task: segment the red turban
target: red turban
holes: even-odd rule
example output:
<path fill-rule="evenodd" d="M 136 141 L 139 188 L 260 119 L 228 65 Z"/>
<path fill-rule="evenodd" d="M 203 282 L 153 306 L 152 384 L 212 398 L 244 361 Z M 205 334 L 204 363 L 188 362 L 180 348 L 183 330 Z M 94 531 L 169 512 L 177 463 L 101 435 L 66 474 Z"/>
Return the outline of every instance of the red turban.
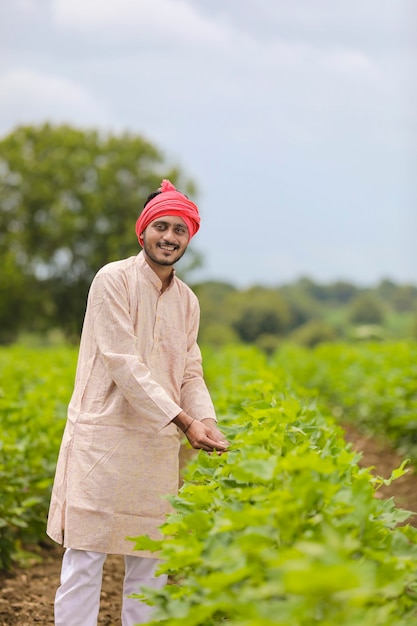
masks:
<path fill-rule="evenodd" d="M 147 203 L 137 221 L 135 230 L 140 244 L 143 244 L 142 234 L 148 224 L 162 216 L 180 216 L 188 228 L 189 236 L 189 240 L 195 235 L 199 228 L 200 224 L 200 218 L 197 206 L 192 202 L 183 194 L 179 192 L 169 180 L 164 179 L 162 183 L 158 194 Z"/>

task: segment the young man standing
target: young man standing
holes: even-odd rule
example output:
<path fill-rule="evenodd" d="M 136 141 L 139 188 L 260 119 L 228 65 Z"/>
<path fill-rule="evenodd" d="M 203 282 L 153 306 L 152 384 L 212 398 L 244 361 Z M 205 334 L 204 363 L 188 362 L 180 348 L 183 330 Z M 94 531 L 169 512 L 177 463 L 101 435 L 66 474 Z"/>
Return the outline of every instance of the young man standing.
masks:
<path fill-rule="evenodd" d="M 97 626 L 103 565 L 107 554 L 119 554 L 125 557 L 125 576 L 123 594 L 122 625 L 127 626 L 150 621 L 150 607 L 126 596 L 145 586 L 164 586 L 167 577 L 154 575 L 159 561 L 154 554 L 133 551 L 133 543 L 125 537 L 147 534 L 154 538 L 160 538 L 158 529 L 170 508 L 164 495 L 177 493 L 179 480 L 179 449 L 183 432 L 194 449 L 224 452 L 229 445 L 217 427 L 214 409 L 203 376 L 200 351 L 197 344 L 199 308 L 196 296 L 175 274 L 173 266 L 183 255 L 190 240 L 199 229 L 200 219 L 197 206 L 165 179 L 159 191 L 150 196 L 136 224 L 136 234 L 143 249 L 137 256 L 108 264 L 98 272 L 91 285 L 81 339 L 74 391 L 69 405 L 67 422 L 59 455 L 49 514 L 47 531 L 50 537 L 65 546 L 60 585 L 55 598 L 55 626 Z"/>

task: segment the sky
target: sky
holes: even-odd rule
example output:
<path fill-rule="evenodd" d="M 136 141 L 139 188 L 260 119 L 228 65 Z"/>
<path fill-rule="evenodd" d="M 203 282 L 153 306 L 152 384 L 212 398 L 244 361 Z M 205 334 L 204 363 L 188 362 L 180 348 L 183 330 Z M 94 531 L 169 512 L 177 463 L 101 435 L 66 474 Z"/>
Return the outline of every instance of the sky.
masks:
<path fill-rule="evenodd" d="M 137 133 L 161 149 L 169 163 L 178 164 L 197 185 L 202 226 L 191 245 L 203 255 L 205 265 L 193 275 L 193 280 L 219 280 L 240 287 L 281 285 L 305 276 L 322 283 L 344 280 L 370 286 L 386 278 L 399 282 L 417 284 L 417 83 L 417 3 L 413 0 L 292 0 L 8 0 L 0 0 L 0 138 L 21 124 L 64 123 L 108 131 Z"/>

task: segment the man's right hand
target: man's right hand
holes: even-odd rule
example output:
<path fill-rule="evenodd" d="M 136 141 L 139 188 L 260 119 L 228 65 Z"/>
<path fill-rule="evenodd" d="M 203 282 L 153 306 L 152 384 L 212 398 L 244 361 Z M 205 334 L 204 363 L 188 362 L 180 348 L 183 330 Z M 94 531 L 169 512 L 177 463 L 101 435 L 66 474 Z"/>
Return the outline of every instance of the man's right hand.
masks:
<path fill-rule="evenodd" d="M 192 418 L 182 411 L 173 421 L 184 433 L 191 445 L 195 449 L 201 449 L 210 452 L 216 451 L 219 453 L 225 452 L 229 446 L 229 442 L 225 439 L 217 428 L 213 429 L 210 423 L 213 420 L 207 420 L 207 423 Z"/>
<path fill-rule="evenodd" d="M 216 451 L 220 453 L 226 451 L 229 446 L 229 442 L 224 438 L 220 434 L 221 438 L 213 434 L 213 430 L 210 425 L 200 421 L 194 420 L 187 430 L 185 434 L 192 447 L 196 449 L 202 449 L 208 452 L 212 452 Z"/>

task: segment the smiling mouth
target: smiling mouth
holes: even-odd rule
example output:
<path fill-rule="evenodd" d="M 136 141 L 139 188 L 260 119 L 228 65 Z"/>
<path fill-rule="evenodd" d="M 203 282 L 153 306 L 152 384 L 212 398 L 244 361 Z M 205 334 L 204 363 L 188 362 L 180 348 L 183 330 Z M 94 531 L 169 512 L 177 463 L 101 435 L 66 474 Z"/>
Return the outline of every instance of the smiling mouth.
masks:
<path fill-rule="evenodd" d="M 179 246 L 175 244 L 158 244 L 158 247 L 163 250 L 166 251 L 171 252 L 175 251 L 179 249 Z"/>

